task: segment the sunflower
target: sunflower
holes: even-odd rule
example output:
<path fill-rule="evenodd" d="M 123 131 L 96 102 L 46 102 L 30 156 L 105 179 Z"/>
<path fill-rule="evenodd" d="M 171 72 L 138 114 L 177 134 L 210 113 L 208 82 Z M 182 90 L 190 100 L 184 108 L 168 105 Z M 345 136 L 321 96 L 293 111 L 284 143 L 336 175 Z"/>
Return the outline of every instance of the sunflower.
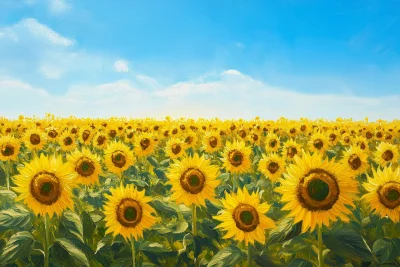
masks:
<path fill-rule="evenodd" d="M 395 223 L 400 223 L 400 168 L 396 168 L 394 171 L 390 166 L 389 168 L 385 167 L 382 171 L 379 167 L 377 171 L 373 170 L 373 177 L 367 176 L 367 182 L 363 183 L 363 187 L 369 192 L 364 194 L 362 198 L 366 203 L 370 205 L 371 209 L 382 217 L 387 216 Z"/>
<path fill-rule="evenodd" d="M 212 153 L 216 152 L 220 150 L 222 146 L 222 140 L 219 133 L 215 131 L 208 131 L 210 132 L 206 132 L 203 138 L 203 150 L 207 153 Z"/>
<path fill-rule="evenodd" d="M 0 137 L 0 161 L 6 161 L 10 160 L 12 161 L 16 161 L 20 150 L 20 141 L 10 135 L 7 135 Z"/>
<path fill-rule="evenodd" d="M 289 140 L 285 142 L 282 149 L 283 157 L 283 158 L 289 162 L 292 162 L 295 156 L 300 154 L 302 152 L 301 150 L 301 146 L 297 142 L 292 139 L 289 139 Z"/>
<path fill-rule="evenodd" d="M 397 162 L 399 158 L 399 154 L 397 146 L 393 144 L 385 143 L 387 142 L 381 142 L 377 148 L 377 151 L 375 151 L 374 156 L 375 162 L 382 166 L 383 167 L 387 166 L 388 163 L 397 163 Z"/>
<path fill-rule="evenodd" d="M 336 221 L 339 217 L 343 222 L 348 222 L 351 211 L 346 205 L 354 207 L 353 200 L 358 192 L 357 187 L 357 181 L 351 177 L 342 164 L 335 163 L 333 158 L 331 161 L 321 159 L 322 155 L 319 153 L 310 154 L 303 152 L 302 157 L 296 156 L 294 164 L 288 166 L 284 175 L 285 179 L 281 179 L 281 185 L 274 190 L 282 195 L 281 201 L 286 203 L 282 210 L 286 210 L 290 211 L 287 217 L 294 217 L 294 224 L 302 220 L 302 232 L 306 232 L 309 228 L 312 232 L 317 226 L 321 227 L 322 225 L 329 226 L 330 221 Z"/>
<path fill-rule="evenodd" d="M 193 204 L 205 206 L 205 199 L 214 200 L 215 195 L 214 189 L 220 184 L 220 181 L 215 179 L 219 176 L 219 167 L 211 165 L 210 160 L 196 154 L 192 157 L 185 157 L 178 161 L 175 161 L 169 168 L 166 175 L 169 180 L 167 183 L 172 185 L 172 192 L 171 200 L 175 200 L 178 204 L 183 202 L 187 207 Z"/>
<path fill-rule="evenodd" d="M 135 138 L 134 146 L 134 150 L 135 154 L 139 157 L 145 157 L 151 155 L 155 150 L 156 143 L 155 143 L 153 134 L 148 133 L 142 133 Z"/>
<path fill-rule="evenodd" d="M 115 141 L 108 145 L 108 146 L 104 153 L 105 153 L 104 158 L 106 167 L 113 173 L 120 175 L 131 166 L 134 164 L 135 160 L 134 156 L 131 150 L 124 143 L 120 142 L 115 142 Z"/>
<path fill-rule="evenodd" d="M 167 141 L 167 142 L 165 146 L 166 155 L 171 159 L 176 159 L 185 155 L 184 144 L 184 142 L 180 139 L 173 137 Z"/>
<path fill-rule="evenodd" d="M 77 176 L 75 181 L 79 184 L 89 185 L 99 183 L 99 175 L 101 172 L 100 158 L 96 155 L 92 154 L 89 149 L 83 148 L 82 151 L 77 150 L 72 154 L 67 155 L 67 159 L 71 166 L 73 170 L 72 172 L 76 172 Z"/>
<path fill-rule="evenodd" d="M 281 176 L 285 169 L 285 161 L 279 155 L 275 153 L 270 153 L 272 154 L 266 155 L 264 154 L 258 164 L 258 170 L 267 177 L 273 182 L 277 182 L 278 180 Z"/>
<path fill-rule="evenodd" d="M 358 147 L 362 150 L 367 153 L 369 152 L 369 145 L 368 145 L 369 143 L 367 139 L 365 137 L 361 136 L 357 136 L 354 140 L 354 145 Z"/>
<path fill-rule="evenodd" d="M 255 145 L 260 146 L 261 141 L 261 137 L 259 133 L 256 131 L 252 131 L 248 136 L 247 134 L 247 139 L 251 144 Z"/>
<path fill-rule="evenodd" d="M 70 171 L 70 167 L 68 163 L 64 163 L 61 156 L 48 158 L 42 154 L 40 157 L 35 157 L 23 166 L 18 168 L 19 174 L 15 175 L 13 178 L 15 185 L 14 190 L 20 194 L 16 199 L 18 201 L 22 200 L 36 215 L 40 214 L 41 215 L 49 214 L 51 217 L 55 214 L 59 216 L 66 208 L 73 209 L 72 191 L 73 181 L 76 174 Z"/>
<path fill-rule="evenodd" d="M 328 148 L 330 146 L 328 136 L 327 138 L 326 134 L 320 131 L 315 131 L 311 136 L 308 145 L 310 151 L 315 152 L 324 153 Z"/>
<path fill-rule="evenodd" d="M 58 140 L 60 141 L 58 141 L 60 145 L 62 150 L 68 152 L 66 151 L 71 151 L 75 149 L 77 146 L 76 142 L 76 138 L 74 134 L 72 134 L 68 131 L 64 131 L 59 137 Z"/>
<path fill-rule="evenodd" d="M 342 144 L 347 146 L 352 144 L 353 137 L 349 134 L 351 133 L 344 133 L 341 138 L 341 142 Z"/>
<path fill-rule="evenodd" d="M 354 176 L 356 176 L 364 172 L 368 169 L 369 166 L 368 161 L 368 154 L 359 147 L 357 146 L 350 146 L 350 148 L 345 151 L 344 152 L 342 162 L 346 167 L 349 173 L 350 173 Z"/>
<path fill-rule="evenodd" d="M 152 199 L 151 197 L 147 197 L 144 190 L 139 191 L 132 185 L 128 185 L 125 187 L 121 186 L 117 188 L 112 188 L 110 191 L 111 194 L 105 194 L 107 200 L 104 207 L 105 221 L 107 229 L 105 234 L 112 233 L 114 237 L 119 234 L 127 240 L 133 237 L 136 240 L 143 237 L 143 231 L 150 228 L 156 221 L 156 219 L 152 214 L 156 213 L 154 209 L 148 204 Z"/>
<path fill-rule="evenodd" d="M 26 147 L 32 151 L 34 150 L 37 151 L 43 148 L 43 147 L 46 142 L 46 136 L 43 132 L 43 131 L 37 128 L 33 128 L 28 130 L 24 133 L 22 140 Z"/>
<path fill-rule="evenodd" d="M 198 140 L 196 133 L 190 131 L 181 136 L 184 138 L 184 148 L 186 149 L 191 148 L 195 148 L 197 144 Z"/>
<path fill-rule="evenodd" d="M 228 172 L 235 173 L 243 173 L 247 172 L 251 169 L 251 165 L 250 156 L 252 151 L 250 147 L 247 147 L 243 141 L 229 142 L 229 140 L 226 144 L 222 157 L 223 166 Z"/>
<path fill-rule="evenodd" d="M 103 132 L 100 131 L 96 133 L 92 139 L 92 143 L 95 148 L 101 149 L 105 149 L 107 147 L 109 138 L 108 135 Z"/>
<path fill-rule="evenodd" d="M 58 137 L 59 133 L 56 127 L 49 127 L 45 130 L 47 130 L 47 138 L 49 142 L 55 142 L 57 139 L 57 135 Z"/>
<path fill-rule="evenodd" d="M 84 145 L 89 145 L 91 143 L 93 135 L 95 131 L 90 127 L 82 127 L 79 132 L 78 137 L 79 142 Z"/>
<path fill-rule="evenodd" d="M 221 200 L 224 208 L 219 215 L 213 216 L 213 218 L 221 222 L 216 228 L 220 228 L 227 232 L 223 238 L 226 239 L 233 238 L 239 242 L 243 242 L 244 240 L 246 247 L 249 243 L 254 244 L 256 241 L 262 244 L 265 244 L 265 231 L 275 227 L 274 221 L 269 218 L 264 214 L 270 209 L 270 205 L 266 203 L 260 203 L 260 196 L 256 193 L 249 194 L 245 187 L 242 191 L 239 187 L 237 194 L 233 193 L 231 194 L 225 193 L 225 199 Z"/>
<path fill-rule="evenodd" d="M 270 152 L 277 152 L 281 145 L 280 144 L 280 138 L 274 133 L 269 133 L 266 138 L 265 141 L 265 149 L 267 153 Z"/>

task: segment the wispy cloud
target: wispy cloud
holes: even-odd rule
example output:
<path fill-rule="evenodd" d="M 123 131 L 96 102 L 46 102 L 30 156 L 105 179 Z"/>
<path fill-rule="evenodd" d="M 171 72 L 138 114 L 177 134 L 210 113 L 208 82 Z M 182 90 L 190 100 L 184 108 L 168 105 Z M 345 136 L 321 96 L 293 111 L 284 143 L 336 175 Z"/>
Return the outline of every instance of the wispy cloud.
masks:
<path fill-rule="evenodd" d="M 57 14 L 64 13 L 70 10 L 71 8 L 71 7 L 70 3 L 66 0 L 47 0 L 48 2 L 50 12 L 54 13 L 52 14 Z"/>
<path fill-rule="evenodd" d="M 117 60 L 114 64 L 114 68 L 116 72 L 127 72 L 129 71 L 128 62 L 124 60 Z"/>

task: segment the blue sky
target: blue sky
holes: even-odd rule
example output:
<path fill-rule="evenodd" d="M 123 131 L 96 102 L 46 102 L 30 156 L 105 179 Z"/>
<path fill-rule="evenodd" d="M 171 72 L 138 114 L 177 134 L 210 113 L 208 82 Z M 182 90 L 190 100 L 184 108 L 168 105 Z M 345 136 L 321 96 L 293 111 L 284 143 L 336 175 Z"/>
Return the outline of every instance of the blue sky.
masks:
<path fill-rule="evenodd" d="M 13 118 L 21 113 L 41 115 L 46 111 L 61 115 L 94 116 L 120 115 L 131 116 L 216 116 L 229 118 L 258 116 L 274 119 L 281 116 L 296 118 L 303 116 L 312 118 L 321 117 L 333 119 L 339 116 L 358 118 L 364 117 L 394 119 L 399 114 L 400 84 L 400 0 L 339 1 L 283 0 L 279 1 L 257 0 L 201 0 L 140 1 L 134 0 L 104 1 L 82 0 L 0 0 L 0 91 L 3 97 L 10 100 L 0 108 L 0 113 Z M 19 104 L 15 105 L 14 98 L 19 98 Z"/>

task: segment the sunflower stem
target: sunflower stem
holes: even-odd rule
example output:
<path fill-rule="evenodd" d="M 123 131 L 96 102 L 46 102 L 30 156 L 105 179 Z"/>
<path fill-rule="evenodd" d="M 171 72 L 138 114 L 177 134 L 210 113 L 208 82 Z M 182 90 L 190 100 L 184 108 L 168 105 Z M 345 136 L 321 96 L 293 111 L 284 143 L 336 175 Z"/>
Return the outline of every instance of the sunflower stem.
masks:
<path fill-rule="evenodd" d="M 131 245 L 132 259 L 132 266 L 135 267 L 136 267 L 136 253 L 135 248 L 134 239 L 132 236 L 130 240 Z"/>
<path fill-rule="evenodd" d="M 5 165 L 6 180 L 7 184 L 7 190 L 10 190 L 10 162 L 8 159 Z"/>
<path fill-rule="evenodd" d="M 197 227 L 196 222 L 197 224 L 197 218 L 196 205 L 194 204 L 192 204 L 192 228 L 194 243 L 194 262 L 196 267 L 200 266 L 199 265 L 199 264 L 196 253 L 195 237 L 197 234 Z"/>
<path fill-rule="evenodd" d="M 322 230 L 322 226 L 319 226 L 318 229 L 318 267 L 324 267 L 323 250 Z"/>
<path fill-rule="evenodd" d="M 251 267 L 252 265 L 252 257 L 251 250 L 251 246 L 252 245 L 248 244 L 247 249 L 247 267 Z"/>
<path fill-rule="evenodd" d="M 49 256 L 50 238 L 50 225 L 49 216 L 47 213 L 44 218 L 45 228 L 45 245 L 44 249 L 45 259 L 44 266 L 47 267 L 49 266 Z"/>

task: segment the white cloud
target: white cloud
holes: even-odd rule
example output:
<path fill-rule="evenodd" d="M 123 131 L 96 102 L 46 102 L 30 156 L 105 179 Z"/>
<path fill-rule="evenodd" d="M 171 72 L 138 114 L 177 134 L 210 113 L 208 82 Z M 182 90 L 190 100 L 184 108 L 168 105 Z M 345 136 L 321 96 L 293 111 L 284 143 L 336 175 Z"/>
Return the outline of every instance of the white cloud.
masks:
<path fill-rule="evenodd" d="M 55 66 L 47 65 L 42 65 L 39 70 L 46 78 L 51 79 L 59 79 L 61 76 L 63 72 L 62 70 Z"/>
<path fill-rule="evenodd" d="M 234 70 L 222 72 L 216 81 L 200 82 L 184 81 L 152 91 L 149 91 L 137 86 L 137 80 L 121 80 L 105 84 L 95 85 L 72 85 L 64 95 L 52 95 L 43 90 L 17 80 L 0 80 L 0 92 L 3 100 L 0 109 L 0 113 L 15 118 L 23 111 L 26 116 L 33 115 L 42 115 L 46 112 L 51 112 L 61 116 L 75 115 L 81 117 L 85 116 L 100 117 L 120 116 L 139 117 L 164 117 L 168 115 L 175 117 L 218 117 L 223 119 L 232 118 L 253 118 L 257 116 L 267 119 L 276 119 L 282 116 L 293 119 L 304 117 L 312 119 L 321 118 L 334 119 L 338 117 L 351 117 L 355 119 L 362 119 L 367 116 L 372 120 L 380 118 L 390 120 L 396 119 L 400 111 L 400 95 L 382 96 L 378 98 L 353 96 L 340 94 L 311 94 L 297 92 L 293 90 L 269 85 Z"/>
<path fill-rule="evenodd" d="M 117 60 L 114 64 L 114 68 L 116 72 L 127 72 L 129 71 L 128 62 L 124 60 Z"/>
<path fill-rule="evenodd" d="M 66 12 L 71 9 L 71 5 L 65 0 L 46 0 L 48 1 L 49 9 L 52 13 L 57 14 L 63 13 Z"/>

